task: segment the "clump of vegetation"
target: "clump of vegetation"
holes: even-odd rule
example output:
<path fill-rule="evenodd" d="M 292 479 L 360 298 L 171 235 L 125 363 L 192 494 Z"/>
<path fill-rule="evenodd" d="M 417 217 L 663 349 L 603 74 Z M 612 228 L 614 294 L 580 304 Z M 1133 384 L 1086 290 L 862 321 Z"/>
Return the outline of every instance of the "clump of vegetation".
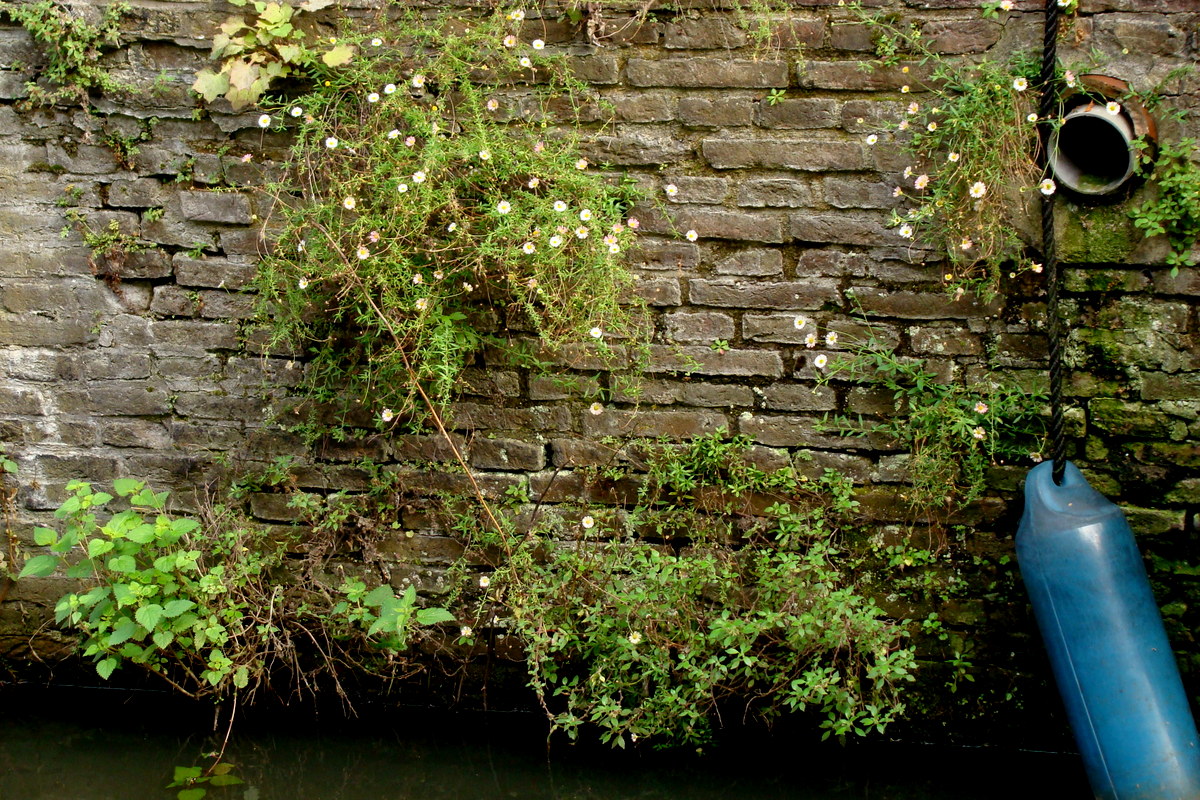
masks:
<path fill-rule="evenodd" d="M 64 6 L 51 0 L 39 0 L 26 3 L 0 2 L 0 12 L 24 27 L 43 49 L 48 62 L 41 74 L 50 88 L 33 81 L 27 85 L 30 102 L 46 105 L 67 102 L 77 102 L 86 106 L 92 91 L 114 94 L 127 91 L 131 88 L 117 80 L 101 62 L 102 55 L 120 45 L 120 21 L 130 10 L 128 3 L 114 2 L 106 6 L 99 24 L 94 26 Z"/>
<path fill-rule="evenodd" d="M 1200 166 L 1197 162 L 1198 153 L 1195 140 L 1186 137 L 1178 142 L 1163 142 L 1156 157 L 1150 157 L 1144 146 L 1139 161 L 1139 174 L 1148 176 L 1155 193 L 1142 204 L 1131 209 L 1129 213 L 1135 226 L 1144 232 L 1146 236 L 1165 236 L 1170 246 L 1167 262 L 1170 266 L 1172 276 L 1177 275 L 1181 266 L 1195 264 L 1197 243 L 1200 239 Z"/>

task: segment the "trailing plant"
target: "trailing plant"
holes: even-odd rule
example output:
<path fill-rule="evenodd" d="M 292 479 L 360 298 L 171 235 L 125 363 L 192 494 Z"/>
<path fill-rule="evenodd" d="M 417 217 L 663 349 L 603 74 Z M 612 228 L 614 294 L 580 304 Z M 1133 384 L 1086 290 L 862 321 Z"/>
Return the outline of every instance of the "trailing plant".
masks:
<path fill-rule="evenodd" d="M 297 579 L 289 589 L 273 575 L 283 564 L 287 542 L 242 522 L 228 509 L 216 508 L 208 519 L 173 518 L 165 512 L 168 492 L 153 492 L 135 479 L 117 479 L 113 490 L 129 507 L 107 515 L 112 496 L 78 480 L 67 485 L 70 495 L 55 513 L 63 530 L 40 527 L 34 530 L 35 543 L 50 552 L 28 558 L 18 578 L 47 576 L 59 571 L 85 585 L 63 596 L 56 605 L 55 621 L 80 630 L 83 654 L 95 662 L 97 673 L 107 680 L 117 669 L 130 665 L 150 671 L 189 697 L 251 694 L 284 673 L 300 688 L 314 688 L 317 677 L 326 673 L 340 691 L 339 671 L 349 665 L 372 670 L 371 655 L 382 652 L 390 657 L 407 647 L 414 628 L 453 619 L 443 609 L 417 608 L 411 591 L 397 596 L 388 585 L 368 590 L 361 581 L 346 583 L 337 602 L 327 591 Z"/>
<path fill-rule="evenodd" d="M 263 115 L 262 125 L 295 125 L 296 140 L 286 180 L 275 186 L 282 228 L 274 254 L 263 261 L 257 288 L 276 342 L 285 341 L 308 353 L 307 388 L 317 400 L 342 402 L 344 409 L 369 409 L 379 423 L 408 422 L 453 396 L 460 374 L 485 344 L 515 359 L 530 353 L 528 333 L 537 336 L 533 356 L 557 353 L 558 360 L 587 357 L 615 364 L 624 356 L 607 342 L 635 333 L 633 309 L 620 302 L 633 281 L 620 259 L 637 223 L 624 217 L 634 191 L 581 158 L 579 130 L 569 124 L 586 96 L 562 59 L 547 55 L 540 39 L 527 46 L 516 39 L 522 13 L 430 19 L 401 11 L 395 24 L 372 35 L 346 31 L 337 41 L 359 54 L 341 68 L 306 59 L 314 81 L 312 91 Z"/>
<path fill-rule="evenodd" d="M 1029 390 L 990 372 L 967 383 L 944 381 L 920 359 L 903 357 L 881 343 L 870 329 L 865 339 L 841 338 L 849 353 L 820 364 L 824 369 L 820 383 L 842 380 L 874 387 L 891 394 L 895 416 L 879 419 L 852 418 L 843 414 L 825 415 L 824 426 L 842 433 L 854 435 L 882 434 L 908 451 L 907 474 L 912 487 L 907 497 L 916 510 L 931 516 L 940 509 L 960 507 L 981 497 L 986 488 L 986 469 L 994 463 L 1040 460 L 1046 425 L 1041 413 L 1047 404 L 1041 392 Z"/>
<path fill-rule="evenodd" d="M 32 3 L 0 2 L 0 11 L 25 28 L 44 49 L 48 62 L 41 74 L 52 88 L 33 82 L 27 84 L 30 102 L 47 105 L 65 102 L 77 102 L 85 106 L 89 105 L 89 93 L 95 90 L 110 94 L 129 91 L 131 87 L 116 80 L 100 62 L 104 53 L 120 46 L 120 21 L 131 9 L 125 2 L 113 2 L 105 6 L 99 25 L 93 25 L 66 7 L 50 0 L 38 0 Z"/>
<path fill-rule="evenodd" d="M 1181 266 L 1195 264 L 1197 243 L 1200 239 L 1200 166 L 1196 163 L 1200 155 L 1194 139 L 1186 138 L 1176 142 L 1162 142 L 1156 157 L 1152 157 L 1144 142 L 1139 142 L 1139 175 L 1148 176 L 1153 193 L 1145 202 L 1130 209 L 1129 213 L 1135 226 L 1144 232 L 1146 236 L 1165 236 L 1171 248 L 1165 262 L 1171 266 L 1171 276 L 1177 275 Z"/>
<path fill-rule="evenodd" d="M 491 531 L 483 541 L 505 555 L 494 572 L 479 579 L 478 624 L 462 631 L 468 643 L 509 629 L 523 641 L 530 685 L 539 696 L 554 729 L 576 738 L 585 728 L 597 731 L 601 740 L 622 748 L 638 741 L 660 746 L 706 744 L 722 711 L 771 719 L 785 712 L 812 711 L 827 735 L 880 733 L 903 712 L 902 685 L 913 679 L 914 657 L 903 623 L 888 618 L 857 586 L 861 557 L 852 550 L 854 501 L 851 482 L 831 471 L 811 482 L 790 469 L 764 472 L 744 461 L 745 439 L 722 440 L 720 434 L 680 446 L 642 442 L 630 447 L 649 468 L 640 490 L 627 509 L 585 507 L 569 520 L 543 514 L 530 530 L 496 541 Z M 595 476 L 595 491 L 640 478 L 627 468 L 610 468 Z M 473 527 L 460 516 L 460 532 Z"/>
<path fill-rule="evenodd" d="M 1018 53 L 1006 63 L 985 60 L 977 62 L 946 58 L 930 49 L 916 26 L 889 16 L 872 14 L 853 3 L 850 10 L 858 21 L 868 24 L 874 35 L 878 61 L 867 66 L 899 68 L 906 75 L 915 67 L 925 76 L 901 87 L 903 98 L 898 120 L 885 131 L 867 135 L 866 140 L 872 147 L 888 137 L 912 157 L 892 195 L 906 200 L 907 209 L 894 211 L 890 222 L 901 238 L 940 250 L 948 260 L 943 279 L 948 289 L 959 296 L 970 289 L 988 297 L 997 294 L 1004 275 L 1039 268 L 1029 255 L 1022 231 L 1034 208 L 1029 201 L 1038 191 L 1053 193 L 1053 182 L 1044 181 L 1035 161 L 1038 121 L 1035 92 L 1030 89 L 1038 75 L 1038 61 L 1027 53 Z M 996 5 L 996 10 L 1012 8 L 1010 3 Z"/>

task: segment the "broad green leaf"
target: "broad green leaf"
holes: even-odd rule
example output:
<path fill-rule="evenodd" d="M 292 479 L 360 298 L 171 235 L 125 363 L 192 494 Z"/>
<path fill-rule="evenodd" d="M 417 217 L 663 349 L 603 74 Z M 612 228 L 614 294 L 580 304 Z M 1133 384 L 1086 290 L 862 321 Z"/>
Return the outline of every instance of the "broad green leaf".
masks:
<path fill-rule="evenodd" d="M 236 776 L 231 774 L 223 774 L 219 775 L 215 775 L 211 778 L 210 783 L 213 786 L 229 786 L 243 784 L 243 780 Z"/>
<path fill-rule="evenodd" d="M 93 539 L 88 542 L 87 553 L 89 558 L 97 558 L 109 552 L 113 549 L 114 545 L 112 541 L 99 539 Z"/>
<path fill-rule="evenodd" d="M 111 647 L 121 644 L 129 640 L 137 632 L 137 625 L 132 619 L 124 618 L 115 625 L 112 632 L 109 636 L 107 645 Z"/>
<path fill-rule="evenodd" d="M 58 539 L 57 531 L 48 528 L 40 527 L 34 528 L 34 540 L 36 545 L 43 546 L 49 546 L 55 544 Z"/>
<path fill-rule="evenodd" d="M 155 644 L 161 649 L 165 649 L 171 644 L 175 637 L 173 632 L 166 630 L 159 630 L 154 632 L 152 638 Z"/>
<path fill-rule="evenodd" d="M 163 616 L 164 608 L 158 604 L 148 604 L 137 609 L 135 616 L 136 621 L 149 631 L 153 631 Z"/>
<path fill-rule="evenodd" d="M 236 670 L 233 676 L 233 682 L 236 688 L 243 689 L 248 685 L 248 671 L 247 667 L 243 665 Z"/>
<path fill-rule="evenodd" d="M 354 54 L 353 48 L 348 45 L 343 44 L 333 48 L 322 56 L 322 60 L 328 67 L 335 67 L 343 65 L 347 63 L 353 58 Z"/>
<path fill-rule="evenodd" d="M 118 658 L 108 657 L 97 663 L 96 670 L 102 679 L 108 680 L 113 672 L 119 664 Z"/>
<path fill-rule="evenodd" d="M 113 496 L 104 492 L 98 492 L 93 495 L 91 499 L 91 505 L 94 507 L 100 507 L 106 504 L 113 499 Z"/>
<path fill-rule="evenodd" d="M 456 620 L 455 616 L 445 609 L 441 608 L 427 608 L 416 611 L 416 618 L 419 624 L 424 625 L 431 625 L 448 622 L 453 622 Z"/>
<path fill-rule="evenodd" d="M 377 587 L 365 596 L 363 599 L 364 604 L 371 606 L 379 607 L 389 600 L 394 600 L 395 596 L 391 586 L 384 584 Z"/>
<path fill-rule="evenodd" d="M 280 44 L 276 46 L 276 50 L 283 61 L 290 63 L 296 63 L 300 60 L 302 49 L 300 46 L 292 44 Z"/>
<path fill-rule="evenodd" d="M 179 766 L 174 767 L 174 776 L 173 785 L 180 785 L 186 782 L 200 777 L 203 771 L 201 767 L 197 766 L 189 766 L 187 767 Z"/>
<path fill-rule="evenodd" d="M 125 538 L 133 542 L 140 544 L 145 544 L 153 541 L 155 534 L 154 526 L 148 523 L 143 523 L 133 528 L 125 533 Z"/>
<path fill-rule="evenodd" d="M 138 602 L 138 596 L 128 584 L 123 583 L 113 584 L 113 594 L 119 609 Z"/>
<path fill-rule="evenodd" d="M 135 479 L 124 478 L 115 479 L 113 484 L 115 492 L 122 497 L 126 497 L 136 492 L 140 491 L 143 486 L 142 482 Z"/>
<path fill-rule="evenodd" d="M 171 528 L 173 532 L 182 535 L 189 533 L 195 530 L 199 527 L 199 522 L 190 518 L 180 518 L 171 522 Z"/>
<path fill-rule="evenodd" d="M 44 577 L 48 576 L 54 572 L 60 563 L 60 559 L 56 556 L 52 555 L 40 555 L 27 560 L 17 579 L 28 577 Z"/>
<path fill-rule="evenodd" d="M 107 567 L 110 571 L 120 573 L 128 573 L 136 571 L 136 563 L 133 557 L 129 555 L 122 555 L 111 558 L 107 563 Z"/>
<path fill-rule="evenodd" d="M 193 601 L 185 599 L 175 599 L 166 604 L 163 611 L 163 615 L 168 618 L 175 618 L 196 606 Z"/>
<path fill-rule="evenodd" d="M 178 800 L 200 800 L 207 795 L 206 789 L 199 787 L 193 787 L 180 790 L 177 795 Z"/>

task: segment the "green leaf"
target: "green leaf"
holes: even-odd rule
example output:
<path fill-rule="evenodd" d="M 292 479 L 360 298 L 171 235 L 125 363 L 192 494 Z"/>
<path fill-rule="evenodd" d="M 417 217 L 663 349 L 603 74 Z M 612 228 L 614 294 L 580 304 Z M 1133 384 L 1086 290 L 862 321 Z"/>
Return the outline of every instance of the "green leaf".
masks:
<path fill-rule="evenodd" d="M 174 633 L 168 630 L 159 630 L 154 632 L 152 638 L 155 644 L 161 649 L 165 649 L 171 644 L 175 637 Z"/>
<path fill-rule="evenodd" d="M 456 621 L 456 617 L 444 608 L 425 608 L 417 610 L 416 615 L 417 622 L 422 625 L 432 625 L 436 624 Z"/>
<path fill-rule="evenodd" d="M 27 560 L 17 579 L 28 577 L 44 577 L 48 576 L 54 572 L 60 563 L 60 559 L 56 556 L 52 555 L 40 555 Z"/>
<path fill-rule="evenodd" d="M 189 766 L 187 767 L 179 766 L 174 767 L 174 779 L 171 786 L 181 785 L 200 777 L 203 771 L 201 767 L 197 766 Z"/>
<path fill-rule="evenodd" d="M 377 587 L 365 596 L 363 599 L 364 604 L 375 607 L 379 607 L 389 600 L 393 600 L 395 596 L 391 586 L 384 584 Z"/>
<path fill-rule="evenodd" d="M 131 638 L 137 632 L 137 624 L 132 620 L 127 618 L 123 618 L 116 624 L 108 638 L 107 646 L 112 647 L 123 643 Z"/>
<path fill-rule="evenodd" d="M 107 567 L 110 571 L 118 573 L 130 573 L 136 570 L 136 563 L 133 557 L 129 555 L 118 555 L 108 560 Z"/>
<path fill-rule="evenodd" d="M 245 782 L 240 778 L 231 774 L 223 774 L 219 775 L 215 775 L 211 778 L 210 783 L 213 786 L 229 786 L 241 784 Z"/>
<path fill-rule="evenodd" d="M 112 541 L 99 539 L 92 539 L 88 541 L 87 552 L 88 558 L 97 558 L 107 553 L 113 549 L 114 545 Z"/>
<path fill-rule="evenodd" d="M 138 608 L 134 615 L 137 622 L 149 631 L 153 631 L 157 624 L 162 619 L 164 610 L 162 606 L 157 604 L 148 604 L 148 605 Z"/>
<path fill-rule="evenodd" d="M 343 65 L 347 63 L 353 58 L 354 54 L 353 48 L 348 45 L 343 44 L 333 48 L 322 56 L 322 60 L 328 67 L 335 67 Z"/>
<path fill-rule="evenodd" d="M 126 497 L 142 489 L 143 483 L 135 479 L 125 478 L 115 479 L 113 484 L 115 492 L 122 497 Z"/>
<path fill-rule="evenodd" d="M 56 531 L 52 529 L 41 527 L 34 528 L 34 540 L 36 545 L 43 546 L 49 546 L 55 544 L 58 539 L 58 535 Z"/>
<path fill-rule="evenodd" d="M 96 670 L 102 679 L 108 680 L 112 673 L 119 665 L 118 659 L 114 657 L 108 657 L 97 663 Z"/>
<path fill-rule="evenodd" d="M 243 689 L 248 685 L 248 671 L 247 667 L 243 665 L 238 668 L 234 673 L 233 678 L 233 682 L 236 688 Z"/>
<path fill-rule="evenodd" d="M 145 544 L 151 542 L 155 537 L 155 533 L 154 526 L 148 523 L 143 523 L 126 532 L 125 538 L 133 542 L 140 544 Z"/>
<path fill-rule="evenodd" d="M 206 789 L 199 787 L 193 787 L 180 790 L 177 795 L 178 800 L 199 800 L 207 795 Z"/>
<path fill-rule="evenodd" d="M 303 49 L 300 46 L 292 44 L 280 44 L 276 46 L 276 50 L 283 61 L 289 63 L 299 63 Z"/>
<path fill-rule="evenodd" d="M 163 616 L 170 618 L 174 618 L 197 606 L 193 601 L 185 599 L 176 599 L 167 603 L 163 610 Z"/>

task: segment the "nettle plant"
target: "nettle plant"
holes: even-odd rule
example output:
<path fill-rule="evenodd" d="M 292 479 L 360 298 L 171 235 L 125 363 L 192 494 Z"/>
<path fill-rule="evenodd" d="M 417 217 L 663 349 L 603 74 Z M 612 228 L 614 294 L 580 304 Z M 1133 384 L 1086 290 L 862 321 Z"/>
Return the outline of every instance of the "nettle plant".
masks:
<path fill-rule="evenodd" d="M 635 334 L 636 308 L 623 302 L 633 281 L 621 258 L 638 224 L 624 215 L 635 196 L 631 187 L 582 158 L 576 113 L 586 93 L 564 59 L 547 55 L 542 40 L 518 40 L 522 12 L 430 20 L 404 12 L 373 35 L 345 31 L 338 41 L 356 54 L 340 69 L 309 60 L 314 84 L 310 93 L 275 105 L 259 120 L 264 127 L 294 126 L 296 139 L 285 180 L 274 186 L 281 228 L 274 253 L 262 262 L 258 287 L 276 342 L 286 342 L 308 354 L 307 386 L 318 400 L 365 405 L 383 424 L 414 420 L 452 397 L 463 369 L 485 344 L 512 358 L 581 355 L 615 364 L 620 352 L 608 342 Z"/>
<path fill-rule="evenodd" d="M 889 131 L 867 135 L 872 146 L 889 135 L 911 158 L 892 194 L 906 199 L 906 208 L 894 212 L 890 223 L 901 238 L 936 248 L 947 256 L 943 282 L 957 297 L 970 290 L 989 297 L 998 294 L 1003 277 L 1041 268 L 1032 258 L 1023 231 L 1029 229 L 1038 193 L 1052 194 L 1056 187 L 1036 166 L 1038 113 L 1036 92 L 1031 89 L 1038 75 L 1038 62 L 1029 54 L 1019 53 L 1003 64 L 988 60 L 972 63 L 943 57 L 929 48 L 916 25 L 866 13 L 859 5 L 850 7 L 858 19 L 872 26 L 879 59 L 874 66 L 900 68 L 906 75 L 916 65 L 927 77 L 900 88 L 905 98 Z M 992 14 L 1011 9 L 1011 2 L 993 4 Z"/>
<path fill-rule="evenodd" d="M 603 742 L 622 747 L 641 742 L 661 747 L 705 745 L 722 713 L 770 720 L 786 712 L 809 711 L 829 737 L 880 732 L 903 713 L 902 690 L 917 666 L 905 623 L 889 618 L 859 584 L 868 557 L 852 545 L 860 535 L 852 521 L 857 504 L 850 481 L 832 471 L 813 481 L 788 468 L 766 473 L 744 460 L 748 438 L 722 439 L 723 432 L 685 445 L 633 441 L 625 452 L 648 471 L 642 475 L 629 464 L 596 472 L 592 490 L 642 483 L 627 507 L 581 505 L 576 511 L 535 513 L 533 528 L 499 537 L 480 523 L 467 545 L 505 554 L 493 573 L 480 577 L 476 624 L 461 631 L 467 643 L 512 630 L 523 640 L 529 680 L 555 729 L 575 739 L 583 730 L 596 731 Z M 471 531 L 470 519 L 458 518 L 459 532 Z"/>

